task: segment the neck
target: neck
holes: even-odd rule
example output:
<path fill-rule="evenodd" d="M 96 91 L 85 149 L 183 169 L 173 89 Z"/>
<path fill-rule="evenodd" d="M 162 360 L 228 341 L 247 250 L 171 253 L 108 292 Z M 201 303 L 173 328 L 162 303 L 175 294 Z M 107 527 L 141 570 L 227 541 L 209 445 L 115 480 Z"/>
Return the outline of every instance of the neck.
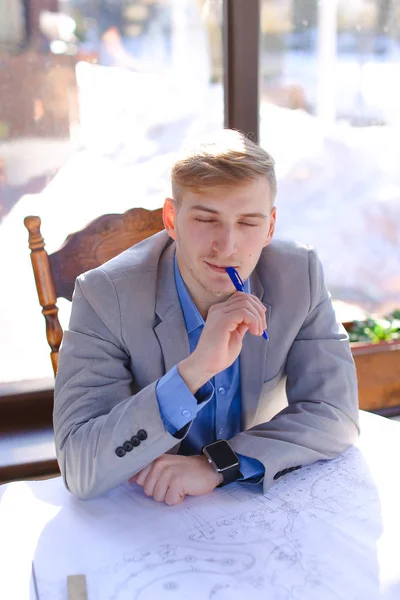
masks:
<path fill-rule="evenodd" d="M 223 296 L 217 297 L 213 296 L 212 302 L 209 299 L 205 300 L 198 300 L 192 293 L 188 287 L 189 292 L 194 303 L 199 312 L 204 320 L 205 321 L 207 317 L 208 312 L 212 305 L 223 302 L 228 299 L 229 296 Z"/>

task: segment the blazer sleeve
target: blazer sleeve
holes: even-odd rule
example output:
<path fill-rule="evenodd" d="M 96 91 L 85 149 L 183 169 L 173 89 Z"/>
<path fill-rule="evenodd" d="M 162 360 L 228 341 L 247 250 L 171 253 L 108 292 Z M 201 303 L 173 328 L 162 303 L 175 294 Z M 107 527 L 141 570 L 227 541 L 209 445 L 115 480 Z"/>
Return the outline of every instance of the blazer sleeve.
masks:
<path fill-rule="evenodd" d="M 136 390 L 130 367 L 130 358 L 122 338 L 118 299 L 113 283 L 105 272 L 97 270 L 88 284 L 85 274 L 77 280 L 73 300 L 69 328 L 64 334 L 55 386 L 54 412 L 53 416 L 56 452 L 62 476 L 68 489 L 79 498 L 88 499 L 99 495 L 119 485 L 159 456 L 177 445 L 178 440 L 165 429 L 160 413 L 156 393 L 156 381 L 140 390 Z"/>
<path fill-rule="evenodd" d="M 337 322 L 330 296 L 325 286 L 322 268 L 314 250 L 308 250 L 309 263 L 310 305 L 308 313 L 288 353 L 286 365 L 286 389 L 288 406 L 269 421 L 237 435 L 230 441 L 236 452 L 259 459 L 265 467 L 264 492 L 281 476 L 291 471 L 319 460 L 333 458 L 354 443 L 359 433 L 358 418 L 358 396 L 356 372 L 346 332 L 341 324 Z"/>

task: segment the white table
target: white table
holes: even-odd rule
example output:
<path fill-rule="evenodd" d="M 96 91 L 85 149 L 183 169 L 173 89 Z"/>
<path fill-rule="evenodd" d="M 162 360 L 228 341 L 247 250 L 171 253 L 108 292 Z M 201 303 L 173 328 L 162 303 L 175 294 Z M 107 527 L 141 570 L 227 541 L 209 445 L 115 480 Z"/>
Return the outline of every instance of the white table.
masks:
<path fill-rule="evenodd" d="M 127 483 L 101 498 L 86 502 L 75 499 L 66 491 L 60 478 L 45 481 L 13 483 L 0 488 L 0 599 L 5 600 L 35 600 L 30 567 L 34 560 L 40 600 L 67 600 L 66 576 L 84 573 L 87 581 L 89 600 L 181 600 L 185 599 L 242 600 L 248 597 L 254 600 L 400 600 L 400 424 L 366 413 L 361 413 L 362 434 L 356 446 L 334 460 L 303 468 L 280 478 L 265 497 L 257 486 L 233 484 L 200 498 L 187 498 L 180 507 L 167 507 L 147 498 L 138 486 Z"/>

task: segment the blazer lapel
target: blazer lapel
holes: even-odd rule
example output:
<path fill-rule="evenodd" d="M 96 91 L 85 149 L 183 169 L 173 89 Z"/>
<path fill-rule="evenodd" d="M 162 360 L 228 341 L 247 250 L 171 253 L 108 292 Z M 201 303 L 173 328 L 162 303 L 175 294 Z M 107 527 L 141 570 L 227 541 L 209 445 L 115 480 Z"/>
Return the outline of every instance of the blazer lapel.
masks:
<path fill-rule="evenodd" d="M 264 380 L 269 342 L 262 337 L 255 336 L 247 332 L 244 338 L 242 350 L 240 356 L 241 394 L 242 406 L 243 424 L 244 430 L 253 427 Z M 267 308 L 267 323 L 269 323 L 271 313 L 271 309 L 270 305 L 263 302 L 264 290 L 260 280 L 255 270 L 250 278 L 251 288 L 251 293 L 259 298 Z"/>
<path fill-rule="evenodd" d="M 175 244 L 171 244 L 164 253 L 160 261 L 158 275 L 156 305 L 155 312 L 160 320 L 154 329 L 162 350 L 166 372 L 189 355 L 190 351 L 188 337 L 182 310 L 176 288 L 174 272 L 174 264 Z"/>

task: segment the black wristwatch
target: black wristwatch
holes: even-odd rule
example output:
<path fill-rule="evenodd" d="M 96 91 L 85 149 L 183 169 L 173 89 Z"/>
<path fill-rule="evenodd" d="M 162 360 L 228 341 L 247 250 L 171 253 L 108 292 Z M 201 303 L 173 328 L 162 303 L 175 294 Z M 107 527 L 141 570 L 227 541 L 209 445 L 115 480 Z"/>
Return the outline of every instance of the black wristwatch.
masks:
<path fill-rule="evenodd" d="M 239 459 L 235 452 L 232 449 L 227 441 L 223 440 L 218 440 L 215 442 L 204 446 L 202 450 L 208 461 L 216 470 L 219 473 L 223 476 L 224 481 L 218 487 L 222 486 L 237 480 L 238 478 L 242 476 L 240 469 Z"/>

